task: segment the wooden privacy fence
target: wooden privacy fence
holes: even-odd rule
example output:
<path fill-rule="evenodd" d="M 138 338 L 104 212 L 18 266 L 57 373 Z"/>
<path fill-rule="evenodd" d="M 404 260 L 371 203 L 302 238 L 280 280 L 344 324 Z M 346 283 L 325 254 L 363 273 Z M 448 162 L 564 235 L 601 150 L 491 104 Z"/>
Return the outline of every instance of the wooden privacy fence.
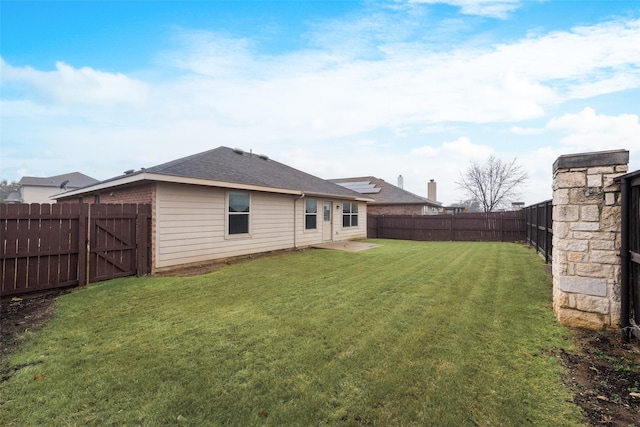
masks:
<path fill-rule="evenodd" d="M 640 170 L 634 172 L 621 177 L 621 196 L 622 202 L 621 217 L 621 291 L 621 326 L 623 330 L 623 341 L 628 342 L 631 333 L 640 340 Z"/>
<path fill-rule="evenodd" d="M 552 228 L 553 224 L 552 219 L 552 200 L 548 200 L 537 204 L 529 206 L 524 209 L 526 221 L 526 241 L 530 246 L 535 247 L 536 251 L 543 255 L 547 264 L 552 260 L 552 239 L 553 233 Z"/>
<path fill-rule="evenodd" d="M 82 286 L 88 283 L 124 276 L 149 274 L 150 270 L 150 235 L 151 209 L 150 205 L 127 204 L 123 205 L 97 205 L 62 203 L 58 204 L 0 204 L 0 272 L 2 296 L 13 295 L 71 286 Z"/>
<path fill-rule="evenodd" d="M 399 215 L 367 216 L 367 237 L 372 238 L 382 238 L 427 241 L 502 241 L 506 242 L 525 241 L 524 211 L 511 211 L 507 212 L 475 213 L 414 216 Z"/>

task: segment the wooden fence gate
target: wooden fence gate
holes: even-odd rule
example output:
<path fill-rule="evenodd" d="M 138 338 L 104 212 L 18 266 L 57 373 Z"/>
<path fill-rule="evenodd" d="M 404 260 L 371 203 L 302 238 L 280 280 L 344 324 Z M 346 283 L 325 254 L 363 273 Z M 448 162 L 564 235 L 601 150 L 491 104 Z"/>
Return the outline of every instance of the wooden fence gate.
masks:
<path fill-rule="evenodd" d="M 89 282 L 95 282 L 123 276 L 148 274 L 150 270 L 150 235 L 151 205 L 96 205 L 61 203 L 57 204 L 0 204 L 0 262 L 1 296 L 7 296 L 71 286 L 82 286 Z"/>
<path fill-rule="evenodd" d="M 89 282 L 96 282 L 118 277 L 147 274 L 149 270 L 149 233 L 151 213 L 150 205 L 119 204 L 99 204 L 91 206 L 90 218 L 89 271 Z"/>

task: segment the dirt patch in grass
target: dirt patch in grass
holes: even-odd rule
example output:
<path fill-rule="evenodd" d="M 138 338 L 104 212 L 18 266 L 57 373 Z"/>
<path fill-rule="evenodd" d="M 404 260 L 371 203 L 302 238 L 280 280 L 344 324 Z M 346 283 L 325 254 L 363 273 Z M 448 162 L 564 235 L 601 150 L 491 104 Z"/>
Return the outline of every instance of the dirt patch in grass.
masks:
<path fill-rule="evenodd" d="M 71 288 L 16 297 L 8 297 L 0 299 L 0 383 L 10 378 L 13 373 L 24 366 L 10 366 L 10 356 L 18 350 L 19 346 L 27 340 L 30 333 L 39 330 L 50 321 L 56 299 L 60 296 L 71 291 Z"/>
<path fill-rule="evenodd" d="M 574 402 L 582 408 L 591 425 L 596 426 L 640 426 L 640 348 L 637 341 L 625 345 L 621 343 L 619 333 L 615 331 L 599 332 L 577 331 L 577 350 L 571 353 L 562 350 L 559 356 L 567 368 L 568 372 L 564 379 L 565 385 L 571 389 L 574 396 Z M 0 328 L 2 345 L 0 347 L 0 382 L 8 380 L 13 374 L 25 366 L 11 366 L 9 359 L 29 337 L 31 333 L 41 328 L 50 321 L 57 297 L 71 291 L 67 289 L 15 298 L 2 299 L 0 309 Z M 218 266 L 208 265 L 202 267 L 199 272 L 215 270 Z M 179 272 L 186 275 L 194 275 L 194 270 Z"/>
<path fill-rule="evenodd" d="M 563 351 L 560 356 L 568 371 L 565 383 L 573 392 L 575 404 L 579 405 L 592 426 L 640 426 L 640 348 L 637 341 L 627 344 L 621 342 L 619 331 L 594 332 L 590 331 L 578 331 L 577 336 L 578 351 L 571 353 Z"/>

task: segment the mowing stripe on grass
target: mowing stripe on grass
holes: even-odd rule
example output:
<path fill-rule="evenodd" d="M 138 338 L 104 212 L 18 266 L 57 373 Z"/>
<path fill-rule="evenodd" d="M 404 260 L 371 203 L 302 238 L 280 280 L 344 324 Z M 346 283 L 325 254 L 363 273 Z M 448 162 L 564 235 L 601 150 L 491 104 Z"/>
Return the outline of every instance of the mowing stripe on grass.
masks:
<path fill-rule="evenodd" d="M 524 425 L 579 425 L 582 419 L 560 379 L 562 368 L 553 350 L 570 344 L 570 333 L 554 320 L 551 310 L 551 286 L 540 259 L 524 246 L 502 243 L 416 242 L 375 240 L 384 246 L 359 253 L 311 250 L 237 264 L 200 277 L 128 278 L 97 284 L 60 298 L 53 323 L 35 336 L 13 360 L 16 365 L 42 359 L 42 364 L 23 368 L 2 386 L 1 424 L 32 425 L 51 422 L 62 425 L 159 425 L 180 423 L 186 425 Z M 34 375 L 47 374 L 36 382 Z"/>

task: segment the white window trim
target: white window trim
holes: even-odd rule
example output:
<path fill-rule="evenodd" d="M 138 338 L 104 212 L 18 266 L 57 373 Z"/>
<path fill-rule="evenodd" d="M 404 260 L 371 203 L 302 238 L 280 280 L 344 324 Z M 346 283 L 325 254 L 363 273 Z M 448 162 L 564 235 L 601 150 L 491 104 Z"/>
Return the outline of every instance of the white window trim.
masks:
<path fill-rule="evenodd" d="M 344 201 L 340 207 L 341 209 L 341 227 L 344 229 L 353 229 L 360 228 L 360 207 L 358 202 L 350 202 Z M 345 226 L 344 223 L 344 216 L 346 215 L 344 212 L 344 206 L 345 202 L 349 204 L 350 211 L 348 215 L 350 216 L 349 226 Z M 355 214 L 351 211 L 353 210 L 353 205 L 355 204 L 357 206 L 358 212 L 355 213 L 358 218 L 357 222 L 359 223 L 355 226 L 351 224 L 351 217 Z"/>
<path fill-rule="evenodd" d="M 318 233 L 321 228 L 318 224 L 318 207 L 319 203 L 318 199 L 314 199 L 312 198 L 306 199 L 305 197 L 303 204 L 303 229 L 304 233 Z M 307 200 L 316 200 L 316 213 L 314 214 L 308 214 L 306 211 L 306 204 Z M 306 223 L 307 215 L 315 215 L 316 217 L 316 227 L 312 229 L 307 229 L 306 227 Z"/>
<path fill-rule="evenodd" d="M 232 240 L 245 239 L 252 238 L 252 222 L 253 214 L 252 200 L 253 198 L 251 192 L 247 191 L 236 191 L 230 190 L 225 192 L 225 198 L 224 221 L 224 228 L 225 240 L 229 239 Z M 229 215 L 231 214 L 229 211 L 229 198 L 231 193 L 240 194 L 249 194 L 249 210 L 248 233 L 230 234 L 229 231 Z"/>

